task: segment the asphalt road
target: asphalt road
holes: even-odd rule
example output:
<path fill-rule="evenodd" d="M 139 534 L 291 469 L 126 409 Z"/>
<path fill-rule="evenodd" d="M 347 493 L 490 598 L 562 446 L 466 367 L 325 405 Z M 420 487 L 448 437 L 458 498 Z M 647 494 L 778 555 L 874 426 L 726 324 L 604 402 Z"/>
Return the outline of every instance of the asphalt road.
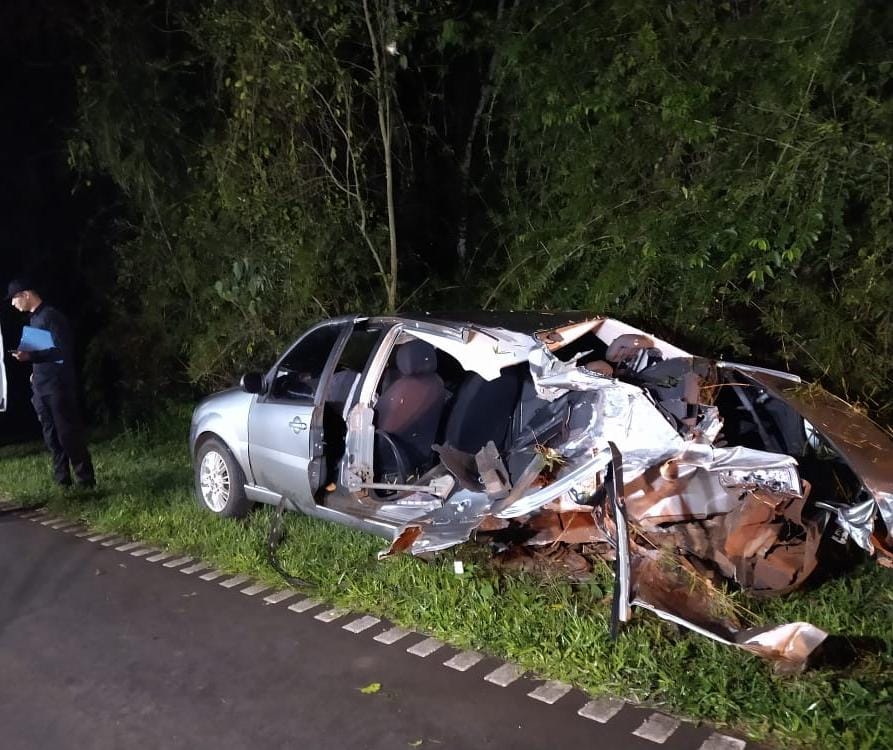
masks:
<path fill-rule="evenodd" d="M 82 527 L 50 528 L 48 516 L 29 521 L 19 513 L 0 509 L 0 746 L 5 750 L 44 748 L 370 748 L 511 748 L 515 750 L 554 748 L 733 750 L 744 743 L 683 722 L 660 744 L 633 734 L 666 735 L 667 719 L 651 710 L 625 705 L 604 724 L 577 714 L 590 699 L 574 689 L 549 705 L 528 695 L 544 682 L 525 676 L 503 687 L 484 679 L 503 664 L 487 657 L 462 672 L 443 664 L 459 652 L 445 646 L 424 657 L 406 651 L 426 639 L 414 632 L 389 645 L 374 640 L 393 626 L 383 621 L 355 634 L 344 628 L 362 615 L 346 612 L 327 624 L 316 617 L 329 609 L 324 604 L 299 613 L 288 608 L 304 600 L 300 594 L 270 605 L 264 601 L 275 589 L 242 596 L 250 581 L 228 589 L 221 585 L 227 575 L 208 582 L 199 577 L 209 571 L 180 574 L 190 563 L 165 568 L 176 558 L 151 563 L 140 547 L 123 550 L 79 537 Z M 382 685 L 378 693 L 360 691 L 374 682 Z M 589 707 L 595 714 L 607 710 L 604 704 Z"/>

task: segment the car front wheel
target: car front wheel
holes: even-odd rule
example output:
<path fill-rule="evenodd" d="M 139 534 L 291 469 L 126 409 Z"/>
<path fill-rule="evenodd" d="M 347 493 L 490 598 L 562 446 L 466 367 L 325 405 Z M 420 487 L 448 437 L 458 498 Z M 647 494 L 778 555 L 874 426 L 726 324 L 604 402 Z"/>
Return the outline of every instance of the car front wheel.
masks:
<path fill-rule="evenodd" d="M 247 514 L 251 503 L 245 495 L 243 474 L 239 466 L 226 446 L 219 439 L 211 437 L 205 440 L 198 450 L 194 466 L 195 492 L 198 503 L 204 508 L 221 517 L 241 517 Z"/>

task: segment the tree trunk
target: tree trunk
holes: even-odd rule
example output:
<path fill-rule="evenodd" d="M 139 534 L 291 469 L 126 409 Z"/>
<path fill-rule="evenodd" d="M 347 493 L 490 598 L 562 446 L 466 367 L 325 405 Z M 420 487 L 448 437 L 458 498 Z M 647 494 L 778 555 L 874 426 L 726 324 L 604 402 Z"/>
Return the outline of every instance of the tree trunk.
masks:
<path fill-rule="evenodd" d="M 389 277 L 387 281 L 387 304 L 388 312 L 395 312 L 397 304 L 398 256 L 394 198 L 394 179 L 391 144 L 392 134 L 390 98 L 391 94 L 390 82 L 387 78 L 387 63 L 384 52 L 386 22 L 382 22 L 382 11 L 378 11 L 379 34 L 375 33 L 367 0 L 363 0 L 363 6 L 373 57 L 379 127 L 384 152 L 390 258 Z M 393 0 L 389 0 L 387 12 L 387 22 L 394 18 Z"/>

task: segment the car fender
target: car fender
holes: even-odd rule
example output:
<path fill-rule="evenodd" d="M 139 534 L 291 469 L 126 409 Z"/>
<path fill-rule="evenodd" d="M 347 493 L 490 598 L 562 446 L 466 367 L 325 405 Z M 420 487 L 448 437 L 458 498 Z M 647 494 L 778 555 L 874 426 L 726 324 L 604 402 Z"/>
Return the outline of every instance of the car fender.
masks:
<path fill-rule="evenodd" d="M 214 435 L 225 443 L 241 468 L 246 479 L 250 483 L 254 482 L 250 464 L 248 442 L 248 416 L 251 406 L 256 399 L 256 395 L 247 393 L 238 387 L 211 396 L 200 403 L 194 411 L 190 432 L 190 452 L 194 459 L 202 441 L 209 435 Z"/>

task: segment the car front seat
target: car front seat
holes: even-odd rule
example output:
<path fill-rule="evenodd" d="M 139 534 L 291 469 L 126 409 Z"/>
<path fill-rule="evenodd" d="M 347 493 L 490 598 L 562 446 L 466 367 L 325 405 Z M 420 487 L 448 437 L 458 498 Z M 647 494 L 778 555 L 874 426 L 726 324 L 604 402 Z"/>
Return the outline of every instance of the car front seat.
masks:
<path fill-rule="evenodd" d="M 499 377 L 491 381 L 486 380 L 476 373 L 469 373 L 458 391 L 444 430 L 444 443 L 466 453 L 476 453 L 491 440 L 500 452 L 504 450 L 513 414 L 519 401 L 522 381 L 521 368 L 528 369 L 530 365 L 524 364 L 503 369 Z"/>
<path fill-rule="evenodd" d="M 432 447 L 444 407 L 446 392 L 443 382 L 437 372 L 437 360 L 435 347 L 418 339 L 399 346 L 395 359 L 400 376 L 382 392 L 375 407 L 377 429 L 388 433 L 404 454 L 408 470 L 427 468 L 431 459 Z"/>

